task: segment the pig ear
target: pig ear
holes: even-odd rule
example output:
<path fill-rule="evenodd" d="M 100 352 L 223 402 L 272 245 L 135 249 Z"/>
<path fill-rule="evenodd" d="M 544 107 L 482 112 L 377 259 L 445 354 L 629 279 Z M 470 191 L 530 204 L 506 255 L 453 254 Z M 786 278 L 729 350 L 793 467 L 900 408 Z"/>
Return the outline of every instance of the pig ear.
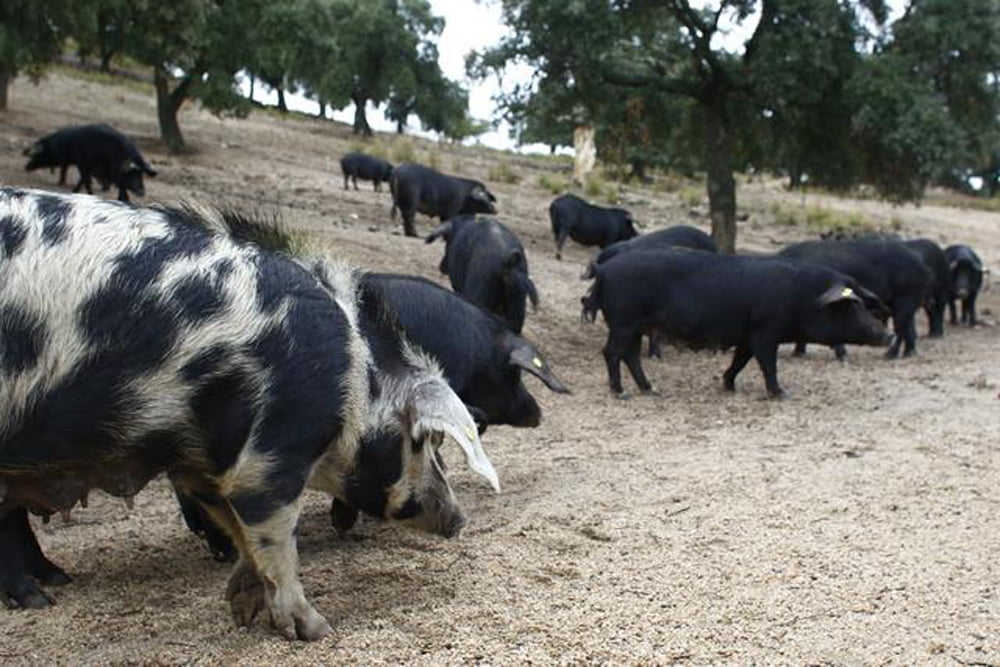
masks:
<path fill-rule="evenodd" d="M 126 158 L 123 162 L 121 166 L 121 171 L 124 173 L 135 171 L 141 171 L 138 165 L 130 158 Z"/>
<path fill-rule="evenodd" d="M 471 198 L 487 203 L 496 201 L 492 194 L 487 191 L 483 186 L 475 186 L 470 192 L 469 194 Z"/>
<path fill-rule="evenodd" d="M 426 434 L 443 433 L 452 437 L 463 450 L 467 463 L 473 471 L 486 478 L 496 492 L 500 491 L 498 476 L 483 448 L 480 440 L 476 423 L 463 403 L 442 378 L 424 378 L 413 389 L 409 398 L 409 413 L 412 419 L 412 438 L 417 439 Z"/>
<path fill-rule="evenodd" d="M 817 305 L 821 307 L 826 307 L 832 304 L 850 300 L 858 301 L 863 303 L 861 297 L 856 293 L 855 289 L 843 283 L 837 283 L 822 294 L 816 301 Z"/>
<path fill-rule="evenodd" d="M 525 340 L 516 336 L 513 348 L 509 355 L 509 362 L 514 365 L 537 377 L 551 390 L 557 393 L 570 394 L 570 390 L 555 376 L 537 349 Z"/>
<path fill-rule="evenodd" d="M 425 239 L 425 243 L 431 243 L 440 237 L 444 237 L 446 241 L 447 241 L 452 230 L 452 221 L 447 221 L 435 228 Z"/>
<path fill-rule="evenodd" d="M 23 154 L 27 157 L 35 157 L 43 152 L 43 146 L 39 143 L 35 143 L 24 150 Z"/>

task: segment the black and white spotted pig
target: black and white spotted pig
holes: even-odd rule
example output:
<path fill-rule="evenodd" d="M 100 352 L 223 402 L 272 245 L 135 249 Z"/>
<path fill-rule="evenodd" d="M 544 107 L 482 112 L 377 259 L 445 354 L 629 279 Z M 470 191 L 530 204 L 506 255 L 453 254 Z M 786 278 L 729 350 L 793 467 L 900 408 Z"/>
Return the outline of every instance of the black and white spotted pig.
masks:
<path fill-rule="evenodd" d="M 61 583 L 67 578 L 38 549 L 24 510 L 45 516 L 74 507 L 94 487 L 128 499 L 161 471 L 228 532 L 240 554 L 226 591 L 236 623 L 247 626 L 260 611 L 287 638 L 320 639 L 331 627 L 306 599 L 299 578 L 294 533 L 306 481 L 367 511 L 446 536 L 455 535 L 466 521 L 444 476 L 437 449 L 446 432 L 464 449 L 469 465 L 499 489 L 495 471 L 483 451 L 472 418 L 431 361 L 409 344 L 377 292 L 362 285 L 351 269 L 323 260 L 307 264 L 233 240 L 208 218 L 192 211 L 142 209 L 82 196 L 59 196 L 0 188 L 0 592 L 11 606 L 44 606 L 52 601 L 33 583 Z"/>

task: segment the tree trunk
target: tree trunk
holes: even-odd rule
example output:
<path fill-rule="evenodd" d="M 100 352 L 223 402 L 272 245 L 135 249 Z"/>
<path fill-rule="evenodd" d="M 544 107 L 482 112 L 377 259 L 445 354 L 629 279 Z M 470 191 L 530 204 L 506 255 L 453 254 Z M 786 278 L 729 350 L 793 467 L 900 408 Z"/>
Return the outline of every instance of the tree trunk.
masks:
<path fill-rule="evenodd" d="M 325 100 L 319 98 L 318 102 L 319 110 L 317 116 L 321 119 L 325 119 L 326 109 L 326 104 Z"/>
<path fill-rule="evenodd" d="M 249 74 L 249 85 L 248 100 L 252 103 L 254 98 L 255 84 L 256 78 L 253 74 Z"/>
<path fill-rule="evenodd" d="M 578 185 L 583 185 L 586 176 L 594 170 L 596 163 L 595 131 L 593 125 L 577 125 L 574 129 L 574 180 Z"/>
<path fill-rule="evenodd" d="M 365 109 L 367 98 L 357 96 L 353 96 L 352 100 L 355 106 L 355 113 L 353 129 L 354 134 L 360 134 L 364 136 L 372 136 L 373 132 L 367 120 Z"/>
<path fill-rule="evenodd" d="M 162 64 L 154 67 L 154 83 L 157 95 L 157 112 L 161 135 L 162 139 L 170 152 L 174 153 L 181 152 L 186 148 L 177 117 L 177 113 L 186 96 L 186 90 L 189 85 L 188 81 L 182 82 L 172 93 L 169 88 L 170 78 Z"/>
<path fill-rule="evenodd" d="M 100 62 L 100 70 L 106 73 L 110 73 L 111 60 L 116 50 L 114 44 L 108 43 L 111 41 L 108 36 L 109 18 L 105 12 L 99 12 L 97 18 L 98 40 L 98 51 Z"/>
<path fill-rule="evenodd" d="M 641 158 L 633 158 L 630 162 L 630 166 L 631 170 L 627 178 L 627 180 L 637 179 L 640 183 L 649 184 L 652 180 L 647 173 L 647 163 Z"/>
<path fill-rule="evenodd" d="M 6 111 L 8 107 L 8 92 L 9 84 L 13 78 L 13 73 L 6 67 L 0 65 L 0 111 Z"/>
<path fill-rule="evenodd" d="M 736 187 L 732 169 L 732 140 L 724 110 L 707 104 L 702 104 L 705 114 L 706 163 L 708 170 L 707 189 L 709 197 L 712 237 L 722 253 L 735 254 L 736 230 Z"/>
<path fill-rule="evenodd" d="M 278 110 L 283 113 L 287 113 L 288 109 L 285 98 L 284 89 L 283 85 L 277 85 L 276 89 L 278 101 Z"/>

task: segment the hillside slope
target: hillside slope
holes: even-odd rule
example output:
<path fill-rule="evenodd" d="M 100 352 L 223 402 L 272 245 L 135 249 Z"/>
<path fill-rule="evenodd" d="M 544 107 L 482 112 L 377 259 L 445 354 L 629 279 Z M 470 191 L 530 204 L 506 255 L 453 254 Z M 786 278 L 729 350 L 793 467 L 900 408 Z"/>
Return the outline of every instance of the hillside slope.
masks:
<path fill-rule="evenodd" d="M 542 302 L 528 317 L 525 335 L 537 342 L 574 395 L 556 396 L 528 379 L 546 414 L 539 429 L 490 428 L 484 439 L 505 490 L 497 497 L 454 463 L 451 474 L 472 522 L 460 538 L 449 542 L 370 522 L 361 523 L 350 540 L 337 540 L 328 526 L 328 499 L 310 493 L 299 531 L 305 593 L 335 626 L 333 638 L 313 645 L 288 644 L 257 625 L 248 632 L 234 632 L 223 596 L 228 568 L 215 563 L 182 523 L 166 482 L 156 481 L 127 512 L 120 501 L 100 496 L 66 522 L 37 523 L 42 548 L 76 580 L 54 593 L 58 606 L 42 611 L 0 612 L 0 658 L 16 663 L 80 662 L 197 663 L 672 663 L 1000 663 L 1000 418 L 997 328 L 954 329 L 941 340 L 919 340 L 919 356 L 889 364 L 873 349 L 857 349 L 845 366 L 818 348 L 803 360 L 781 353 L 779 372 L 790 399 L 767 401 L 755 365 L 740 375 L 735 396 L 720 390 L 728 355 L 667 350 L 662 361 L 645 362 L 647 373 L 663 395 L 618 402 L 608 394 L 603 360 L 604 326 L 579 323 L 580 271 L 591 252 L 570 243 L 561 262 L 555 260 L 541 175 L 558 175 L 558 161 L 412 142 L 415 157 L 487 182 L 499 199 L 500 219 L 522 237 Z M 446 284 L 436 270 L 443 248 L 401 236 L 386 193 L 343 191 L 337 159 L 354 145 L 347 126 L 259 112 L 244 120 L 223 120 L 189 107 L 180 120 L 194 153 L 169 157 L 158 142 L 152 92 L 53 74 L 36 87 L 21 79 L 11 88 L 11 110 L 0 115 L 0 183 L 56 190 L 54 173 L 24 173 L 21 149 L 61 124 L 107 121 L 134 138 L 161 175 L 148 181 L 145 202 L 190 200 L 278 212 L 289 227 L 366 269 L 420 274 Z M 740 248 L 763 252 L 816 233 L 814 228 L 775 222 L 820 207 L 947 243 L 970 242 L 992 266 L 1000 266 L 1000 214 L 925 204 L 917 208 L 785 192 L 776 181 L 740 186 Z M 705 211 L 686 186 L 672 192 L 658 187 L 624 189 L 624 202 L 648 228 L 681 223 L 706 226 Z M 991 322 L 1000 308 L 999 290 L 983 295 L 981 312 Z M 519 176 L 518 183 L 495 182 L 502 165 Z M 421 234 L 434 223 L 418 216 Z"/>

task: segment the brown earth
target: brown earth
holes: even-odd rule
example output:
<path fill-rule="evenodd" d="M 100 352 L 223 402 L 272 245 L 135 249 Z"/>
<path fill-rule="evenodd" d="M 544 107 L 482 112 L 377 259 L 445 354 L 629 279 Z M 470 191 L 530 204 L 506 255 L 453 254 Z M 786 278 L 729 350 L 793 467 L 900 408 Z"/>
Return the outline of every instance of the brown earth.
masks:
<path fill-rule="evenodd" d="M 36 525 L 44 550 L 76 580 L 52 592 L 58 604 L 42 611 L 0 611 L 0 660 L 4 663 L 311 663 L 533 663 L 1000 664 L 1000 362 L 996 327 L 950 328 L 942 340 L 920 339 L 918 357 L 888 363 L 873 349 L 856 349 L 845 366 L 817 347 L 802 361 L 782 351 L 779 371 L 790 398 L 766 401 L 761 376 L 752 364 L 740 378 L 735 396 L 720 391 L 727 355 L 673 351 L 645 366 L 662 396 L 619 401 L 609 395 L 600 351 L 606 330 L 579 321 L 580 269 L 590 252 L 575 245 L 556 262 L 545 210 L 552 195 L 536 185 L 540 174 L 558 169 L 558 162 L 417 142 L 417 158 L 437 160 L 441 169 L 486 178 L 501 157 L 523 177 L 518 184 L 489 183 L 500 200 L 501 216 L 524 240 L 543 303 L 525 327 L 575 394 L 559 397 L 528 379 L 546 414 L 538 429 L 490 428 L 484 439 L 505 489 L 497 496 L 467 472 L 453 467 L 456 490 L 473 521 L 460 538 L 449 542 L 366 520 L 344 541 L 329 529 L 326 497 L 309 494 L 300 524 L 301 575 L 308 597 L 336 626 L 332 637 L 314 644 L 284 642 L 261 625 L 234 630 L 223 595 L 227 572 L 184 527 L 165 481 L 155 481 L 128 511 L 121 500 L 102 496 L 64 521 Z M 244 120 L 223 120 L 189 107 L 181 123 L 196 153 L 169 157 L 157 139 L 152 93 L 54 74 L 37 87 L 18 79 L 11 92 L 11 111 L 0 115 L 0 181 L 55 190 L 55 174 L 25 174 L 20 151 L 42 133 L 69 123 L 109 121 L 134 138 L 162 175 L 148 181 L 148 201 L 227 203 L 279 213 L 287 223 L 365 268 L 435 275 L 442 248 L 403 237 L 389 217 L 389 195 L 341 190 L 337 157 L 351 145 L 347 127 L 259 112 Z M 776 183 L 741 186 L 741 248 L 766 250 L 811 232 L 771 223 L 774 202 L 859 211 L 884 225 L 896 218 L 907 235 L 974 244 L 989 265 L 1000 265 L 1000 214 L 932 205 L 896 208 L 875 202 L 788 194 Z M 624 200 L 640 220 L 705 225 L 704 210 L 690 211 L 677 194 L 629 186 Z M 982 297 L 983 319 L 994 322 L 1000 303 L 996 289 Z"/>

